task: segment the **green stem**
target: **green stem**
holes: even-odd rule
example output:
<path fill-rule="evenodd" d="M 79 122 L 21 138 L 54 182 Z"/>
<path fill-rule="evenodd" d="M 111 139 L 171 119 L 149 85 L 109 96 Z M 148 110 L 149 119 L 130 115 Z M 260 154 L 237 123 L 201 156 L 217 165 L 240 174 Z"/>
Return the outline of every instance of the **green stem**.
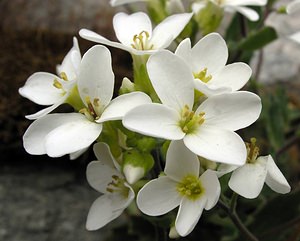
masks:
<path fill-rule="evenodd" d="M 229 216 L 232 221 L 239 230 L 248 240 L 253 241 L 258 241 L 258 239 L 255 235 L 250 232 L 240 219 L 234 208 L 234 210 L 232 210 L 232 206 L 233 207 L 237 204 L 232 204 L 233 203 L 232 201 L 231 206 L 229 208 L 223 201 L 219 200 L 218 202 L 218 206 L 224 210 Z M 232 200 L 238 199 L 234 197 L 234 199 Z M 234 201 L 235 203 L 237 202 L 235 201 Z"/>

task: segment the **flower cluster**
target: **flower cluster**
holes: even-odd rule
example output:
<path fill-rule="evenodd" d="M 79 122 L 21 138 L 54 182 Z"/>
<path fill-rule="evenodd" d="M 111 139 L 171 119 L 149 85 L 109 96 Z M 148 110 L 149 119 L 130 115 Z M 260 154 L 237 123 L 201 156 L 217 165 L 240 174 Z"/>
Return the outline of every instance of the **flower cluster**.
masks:
<path fill-rule="evenodd" d="M 19 91 L 21 95 L 40 105 L 49 106 L 36 113 L 25 116 L 29 119 L 34 120 L 25 133 L 23 139 L 25 151 L 34 155 L 46 154 L 52 157 L 58 157 L 68 154 L 72 160 L 84 153 L 92 144 L 97 160 L 90 162 L 87 167 L 87 180 L 91 186 L 102 194 L 92 205 L 88 215 L 86 227 L 90 230 L 99 229 L 122 214 L 125 209 L 134 202 L 142 213 L 152 216 L 164 215 L 179 207 L 174 221 L 175 233 L 181 236 L 186 236 L 192 232 L 204 210 L 210 210 L 217 204 L 222 190 L 219 180 L 224 174 L 232 173 L 228 185 L 234 192 L 246 198 L 256 198 L 260 193 L 265 182 L 276 193 L 289 193 L 290 186 L 270 155 L 260 156 L 254 138 L 247 144 L 236 131 L 250 126 L 259 118 L 262 107 L 260 96 L 242 89 L 251 77 L 252 71 L 248 64 L 241 62 L 232 62 L 228 64 L 228 50 L 226 42 L 220 34 L 213 32 L 206 35 L 194 44 L 190 38 L 178 38 L 182 32 L 196 14 L 206 8 L 207 4 L 213 4 L 220 8 L 237 11 L 254 21 L 258 19 L 258 13 L 244 5 L 262 6 L 266 4 L 265 0 L 240 1 L 236 0 L 196 1 L 192 6 L 194 13 L 176 13 L 166 17 L 153 28 L 151 19 L 145 12 L 137 12 L 132 14 L 118 13 L 113 17 L 113 26 L 119 43 L 112 41 L 90 30 L 81 29 L 79 35 L 83 38 L 101 44 L 93 46 L 82 56 L 75 36 L 73 46 L 57 69 L 57 74 L 41 72 L 33 74 Z M 115 47 L 129 52 L 133 60 L 134 81 L 124 77 L 118 96 L 114 96 L 115 79 L 110 51 L 104 45 Z M 51 113 L 64 102 L 74 108 L 73 113 Z M 184 9 L 180 1 L 166 1 L 169 12 L 173 9 Z M 111 4 L 115 6 L 137 1 L 112 0 Z M 172 51 L 167 49 L 176 38 L 178 42 L 177 48 Z M 206 165 L 209 161 L 212 165 Z"/>

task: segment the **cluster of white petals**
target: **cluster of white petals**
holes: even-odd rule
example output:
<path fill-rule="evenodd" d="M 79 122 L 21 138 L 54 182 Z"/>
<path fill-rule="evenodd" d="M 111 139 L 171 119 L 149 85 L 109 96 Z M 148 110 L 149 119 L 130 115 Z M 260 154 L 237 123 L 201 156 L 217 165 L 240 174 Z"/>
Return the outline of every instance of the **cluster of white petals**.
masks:
<path fill-rule="evenodd" d="M 160 23 L 152 30 L 152 23 L 148 15 L 142 12 L 133 13 L 129 15 L 121 12 L 116 14 L 113 19 L 113 25 L 117 39 L 121 42 L 114 42 L 92 31 L 85 29 L 81 29 L 79 33 L 82 38 L 99 43 L 125 50 L 136 55 L 151 54 L 161 49 L 167 48 L 183 29 L 190 20 L 193 14 L 189 13 L 175 14 L 168 17 Z"/>
<path fill-rule="evenodd" d="M 96 143 L 93 147 L 97 160 L 89 163 L 86 173 L 89 184 L 97 191 L 103 194 L 99 198 L 95 200 L 90 209 L 87 217 L 86 228 L 89 230 L 95 230 L 104 226 L 121 215 L 123 211 L 127 208 L 134 199 L 135 195 L 133 190 L 126 181 L 124 176 L 121 172 L 121 167 L 113 157 L 106 143 Z"/>
<path fill-rule="evenodd" d="M 299 13 L 300 11 L 300 0 L 295 0 L 291 2 L 287 5 L 286 10 L 287 13 L 292 15 L 293 14 Z M 298 43 L 300 43 L 300 31 L 298 32 L 297 32 L 289 36 L 290 39 Z"/>
<path fill-rule="evenodd" d="M 156 179 L 149 181 L 139 192 L 137 198 L 137 204 L 141 211 L 150 216 L 157 216 L 162 215 L 170 211 L 179 206 L 179 208 L 175 223 L 176 230 L 180 236 L 187 236 L 193 230 L 202 214 L 203 209 L 208 210 L 213 209 L 219 198 L 221 189 L 219 181 L 216 174 L 210 170 L 205 171 L 201 176 L 200 173 L 200 163 L 197 156 L 186 148 L 182 141 L 172 141 L 169 147 L 166 158 L 166 165 L 164 171 L 165 174 Z"/>
<path fill-rule="evenodd" d="M 193 109 L 194 101 L 194 77 L 187 63 L 180 57 L 166 50 L 153 54 L 149 59 L 147 65 L 148 73 L 152 84 L 156 92 L 162 103 L 152 103 L 138 106 L 130 111 L 124 116 L 123 121 L 124 126 L 131 130 L 145 135 L 172 140 L 179 140 L 183 139 L 184 144 L 192 151 L 198 155 L 207 159 L 219 162 L 241 165 L 245 162 L 247 153 L 245 145 L 243 141 L 234 131 L 247 127 L 257 120 L 261 111 L 261 102 L 259 97 L 252 93 L 243 91 L 230 93 L 225 93 L 212 96 L 208 98 L 195 110 Z"/>
<path fill-rule="evenodd" d="M 211 33 L 200 39 L 192 48 L 190 40 L 188 38 L 182 41 L 176 49 L 175 54 L 185 60 L 186 63 L 189 67 L 194 76 L 195 88 L 207 96 L 223 93 L 236 91 L 242 88 L 247 82 L 250 79 L 252 72 L 251 68 L 246 64 L 241 62 L 226 65 L 228 58 L 228 49 L 225 40 L 217 33 Z"/>
<path fill-rule="evenodd" d="M 114 75 L 111 64 L 111 56 L 109 50 L 103 46 L 97 45 L 88 50 L 83 57 L 79 67 L 79 73 L 77 79 L 78 90 L 81 98 L 86 107 L 81 113 L 70 113 L 48 114 L 34 121 L 28 128 L 23 137 L 24 147 L 28 153 L 36 155 L 46 154 L 52 157 L 57 157 L 80 151 L 88 147 L 95 141 L 102 131 L 102 122 L 121 119 L 127 111 L 140 104 L 151 102 L 150 98 L 142 92 L 134 92 L 122 95 L 112 100 L 114 85 Z"/>
<path fill-rule="evenodd" d="M 151 19 L 143 11 L 132 14 L 117 13 L 112 20 L 118 42 L 111 41 L 96 33 L 86 29 L 80 30 L 80 36 L 91 41 L 125 50 L 134 55 L 148 55 L 140 65 L 146 69 L 142 76 L 150 84 L 150 97 L 142 91 L 135 91 L 135 84 L 124 78 L 122 86 L 126 91 L 119 93 L 125 93 L 113 98 L 115 82 L 110 51 L 104 45 L 94 45 L 82 57 L 75 37 L 73 46 L 57 69 L 57 75 L 41 72 L 33 74 L 19 90 L 20 94 L 38 104 L 50 106 L 26 118 L 34 120 L 23 136 L 24 147 L 27 152 L 34 155 L 46 154 L 52 157 L 58 157 L 68 154 L 74 159 L 84 152 L 96 141 L 93 148 L 97 160 L 90 162 L 87 167 L 86 175 L 89 184 L 102 195 L 94 201 L 89 211 L 86 224 L 87 230 L 97 230 L 121 215 L 137 196 L 136 203 L 141 212 L 151 216 L 160 216 L 178 209 L 173 232 L 182 236 L 190 234 L 198 222 L 204 209 L 209 211 L 217 204 L 221 191 L 219 177 L 232 172 L 228 185 L 235 193 L 250 199 L 258 197 L 265 182 L 273 191 L 284 194 L 289 192 L 291 188 L 271 156 L 260 156 L 250 148 L 236 132 L 251 125 L 258 119 L 262 109 L 261 97 L 251 92 L 241 90 L 250 78 L 253 70 L 246 64 L 241 62 L 227 64 L 228 58 L 228 49 L 225 41 L 219 33 L 209 33 L 192 46 L 191 40 L 187 38 L 180 42 L 174 53 L 166 49 L 180 34 L 192 17 L 193 13 L 175 14 L 166 18 L 153 29 Z M 244 6 L 264 6 L 267 0 L 209 0 L 226 10 L 237 11 L 254 21 L 258 19 L 258 15 L 253 9 Z M 68 103 L 74 107 L 74 111 L 70 113 L 49 113 L 63 103 Z M 148 173 L 155 161 L 166 164 L 160 171 Z M 300 6 L 300 1 L 296 0 L 287 6 L 287 12 L 291 13 Z M 110 0 L 112 6 L 136 2 L 139 0 Z M 193 3 L 193 11 L 198 11 L 205 6 L 207 0 Z M 162 146 L 157 146 L 163 143 L 167 147 L 165 162 L 159 160 Z M 212 170 L 203 165 L 201 160 L 213 163 L 218 167 Z M 102 133 L 115 135 L 110 140 L 100 139 Z M 111 145 L 116 145 L 119 152 L 116 155 Z M 153 157 L 154 148 L 158 155 Z M 299 33 L 295 38 L 300 40 Z M 144 143 L 147 148 L 141 148 Z M 141 84 L 137 89 L 142 89 Z"/>
<path fill-rule="evenodd" d="M 73 41 L 73 46 L 62 61 L 62 64 L 57 66 L 57 70 L 58 76 L 50 73 L 44 72 L 39 72 L 35 73 L 29 77 L 24 86 L 19 89 L 19 94 L 38 104 L 41 105 L 52 105 L 34 114 L 25 116 L 29 119 L 36 119 L 42 117 L 46 115 L 55 109 L 66 101 L 75 85 L 78 77 L 79 66 L 81 59 L 81 55 L 77 40 L 74 36 Z"/>

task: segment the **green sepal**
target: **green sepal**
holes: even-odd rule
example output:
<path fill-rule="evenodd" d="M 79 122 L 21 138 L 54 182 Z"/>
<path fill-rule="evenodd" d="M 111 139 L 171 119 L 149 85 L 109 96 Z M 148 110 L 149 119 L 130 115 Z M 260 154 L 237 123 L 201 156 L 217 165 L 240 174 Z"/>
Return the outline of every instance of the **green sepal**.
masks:
<path fill-rule="evenodd" d="M 221 22 L 223 18 L 224 11 L 222 8 L 215 4 L 210 1 L 209 0 L 205 7 L 200 10 L 195 16 L 196 21 L 203 35 L 207 35 L 207 34 L 215 31 L 219 27 Z"/>
<path fill-rule="evenodd" d="M 143 153 L 137 150 L 133 149 L 134 150 L 129 150 L 124 152 L 123 155 L 123 160 L 122 167 L 123 169 L 126 165 L 130 165 L 134 167 L 140 167 L 144 169 L 144 174 L 146 174 L 152 168 L 154 164 L 154 160 L 151 154 L 147 153 Z"/>

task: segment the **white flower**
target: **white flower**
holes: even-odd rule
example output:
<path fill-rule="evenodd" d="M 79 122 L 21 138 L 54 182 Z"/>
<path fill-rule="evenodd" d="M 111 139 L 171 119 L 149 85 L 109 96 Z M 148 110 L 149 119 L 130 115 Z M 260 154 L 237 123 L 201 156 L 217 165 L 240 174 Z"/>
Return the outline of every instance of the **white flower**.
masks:
<path fill-rule="evenodd" d="M 193 110 L 194 98 L 194 78 L 189 68 L 181 58 L 165 50 L 151 56 L 147 64 L 148 73 L 153 86 L 162 104 L 154 103 L 139 106 L 128 112 L 124 117 L 123 122 L 124 126 L 131 130 L 146 135 L 172 140 L 178 140 L 182 139 L 187 147 L 196 154 L 212 161 L 222 162 L 240 165 L 244 164 L 246 157 L 246 150 L 244 142 L 234 131 L 248 126 L 254 122 L 259 116 L 261 109 L 261 102 L 258 96 L 249 92 L 238 92 L 221 94 L 210 97 L 201 104 L 195 111 Z"/>
<path fill-rule="evenodd" d="M 279 169 L 276 165 L 271 155 L 258 157 L 259 153 L 259 149 L 256 145 L 256 139 L 252 138 L 250 143 L 246 143 L 247 149 L 248 154 L 246 163 L 241 167 L 223 164 L 220 165 L 217 170 L 217 174 L 219 177 L 227 173 L 233 172 L 229 181 L 229 186 L 233 191 L 242 196 L 246 198 L 252 199 L 258 197 L 265 183 L 274 191 L 283 194 L 290 192 L 290 187 L 287 181 Z"/>
<path fill-rule="evenodd" d="M 86 108 L 81 110 L 81 113 L 51 114 L 47 115 L 36 120 L 29 126 L 23 137 L 24 147 L 28 153 L 37 155 L 46 154 L 53 157 L 56 157 L 79 151 L 90 146 L 100 134 L 102 130 L 102 122 L 113 120 L 118 120 L 122 118 L 126 112 L 137 105 L 151 102 L 150 97 L 141 92 L 134 92 L 122 95 L 112 100 L 114 85 L 114 75 L 111 64 L 111 56 L 109 50 L 103 46 L 97 45 L 88 50 L 83 57 L 80 66 L 78 80 L 78 88 L 79 94 Z"/>
<path fill-rule="evenodd" d="M 104 194 L 95 200 L 90 209 L 87 217 L 86 228 L 89 230 L 95 230 L 104 226 L 121 215 L 124 210 L 128 207 L 133 200 L 135 196 L 133 189 L 128 184 L 120 171 L 120 167 L 112 156 L 108 146 L 103 143 L 98 143 L 94 145 L 94 151 L 98 161 L 92 161 L 87 167 L 86 173 L 88 182 L 94 189 Z"/>
<path fill-rule="evenodd" d="M 287 5 L 286 10 L 286 12 L 289 14 L 293 14 L 299 11 L 300 11 L 300 0 L 295 0 L 291 2 Z"/>
<path fill-rule="evenodd" d="M 183 58 L 186 62 L 194 76 L 195 80 L 195 88 L 208 96 L 225 92 L 230 92 L 238 90 L 244 86 L 251 76 L 252 72 L 251 68 L 247 64 L 239 62 L 226 65 L 228 57 L 228 50 L 225 40 L 217 33 L 212 33 L 207 35 L 195 44 L 192 49 L 190 39 L 186 39 L 181 42 L 177 48 L 175 54 Z"/>
<path fill-rule="evenodd" d="M 81 29 L 79 33 L 81 37 L 99 43 L 122 49 L 136 55 L 150 54 L 157 51 L 157 50 L 167 48 L 180 33 L 189 21 L 193 14 L 191 13 L 176 14 L 168 17 L 159 24 L 152 30 L 152 24 L 148 15 L 142 12 L 139 12 L 129 15 L 125 13 L 117 13 L 113 19 L 113 25 L 117 39 L 121 42 L 116 42 L 109 40 L 102 36 L 96 33 L 86 29 Z"/>
<path fill-rule="evenodd" d="M 81 60 L 81 56 L 77 40 L 74 36 L 73 41 L 73 46 L 62 61 L 62 64 L 57 66 L 57 72 L 59 76 L 50 73 L 44 72 L 39 72 L 35 73 L 28 78 L 24 86 L 19 89 L 19 93 L 23 96 L 36 103 L 40 105 L 52 105 L 36 113 L 31 115 L 27 115 L 26 118 L 31 119 L 36 119 L 44 116 L 52 111 L 60 105 L 65 103 L 76 83 L 76 79 L 78 75 L 79 65 Z"/>
<path fill-rule="evenodd" d="M 147 183 L 139 192 L 137 196 L 137 204 L 140 210 L 146 214 L 152 216 L 157 216 L 162 215 L 170 211 L 179 206 L 179 208 L 175 223 L 175 228 L 179 235 L 184 236 L 188 235 L 195 227 L 202 213 L 203 209 L 209 210 L 215 206 L 219 198 L 220 192 L 220 185 L 216 174 L 212 171 L 208 170 L 199 177 L 200 162 L 195 154 L 191 152 L 183 145 L 182 141 L 172 141 L 167 152 L 166 161 L 164 172 L 167 176 L 162 176 Z"/>
<path fill-rule="evenodd" d="M 228 184 L 231 189 L 238 194 L 246 198 L 252 199 L 258 197 L 265 183 L 274 191 L 278 193 L 284 194 L 290 192 L 290 186 L 284 176 L 276 165 L 271 155 L 266 156 L 261 156 L 256 159 L 254 163 L 249 163 L 249 162 L 233 171 L 230 179 Z"/>
<path fill-rule="evenodd" d="M 236 11 L 240 13 L 252 21 L 257 21 L 259 18 L 259 14 L 258 16 L 257 12 L 250 8 L 244 6 L 264 6 L 267 4 L 267 0 L 201 0 L 201 1 L 193 3 L 192 8 L 195 13 L 198 13 L 207 3 L 209 1 L 219 6 L 225 10 L 225 11 L 234 12 Z"/>

